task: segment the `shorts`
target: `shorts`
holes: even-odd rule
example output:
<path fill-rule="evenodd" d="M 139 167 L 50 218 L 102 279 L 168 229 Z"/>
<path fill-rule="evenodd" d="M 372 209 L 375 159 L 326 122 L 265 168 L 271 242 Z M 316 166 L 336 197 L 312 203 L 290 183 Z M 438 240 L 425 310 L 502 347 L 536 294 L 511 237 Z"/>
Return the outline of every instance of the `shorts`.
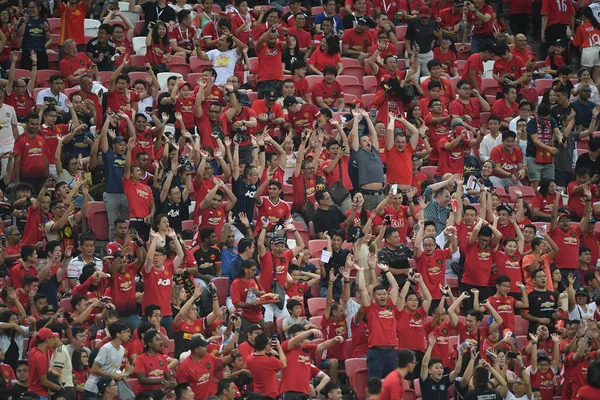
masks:
<path fill-rule="evenodd" d="M 320 364 L 319 369 L 323 370 L 331 368 L 330 367 L 330 360 L 328 359 L 323 359 Z M 338 371 L 343 370 L 345 370 L 345 361 L 343 360 L 337 360 L 338 362 Z"/>
<path fill-rule="evenodd" d="M 582 66 L 591 68 L 592 67 L 600 66 L 600 47 L 585 47 L 587 48 L 582 48 L 582 52 L 580 64 Z"/>
<path fill-rule="evenodd" d="M 273 322 L 277 318 L 285 317 L 289 317 L 289 313 L 287 309 L 287 295 L 283 310 L 279 309 L 276 304 L 266 304 L 262 307 L 264 307 L 264 318 L 265 322 Z"/>
<path fill-rule="evenodd" d="M 528 173 L 529 181 L 538 181 L 542 179 L 550 179 L 554 180 L 555 176 L 555 170 L 554 163 L 543 164 L 539 164 L 535 162 L 535 157 L 526 157 L 526 162 Z"/>

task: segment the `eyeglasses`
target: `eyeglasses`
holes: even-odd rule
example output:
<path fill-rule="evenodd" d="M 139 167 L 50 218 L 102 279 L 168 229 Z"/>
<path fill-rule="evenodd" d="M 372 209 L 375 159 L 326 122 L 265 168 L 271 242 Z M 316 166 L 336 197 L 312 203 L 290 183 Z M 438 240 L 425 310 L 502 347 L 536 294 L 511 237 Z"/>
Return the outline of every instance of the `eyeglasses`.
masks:
<path fill-rule="evenodd" d="M 63 205 L 59 206 L 56 206 L 53 208 L 58 209 L 63 209 L 67 208 Z"/>
<path fill-rule="evenodd" d="M 471 90 L 471 87 L 462 87 L 459 89 L 464 90 Z"/>

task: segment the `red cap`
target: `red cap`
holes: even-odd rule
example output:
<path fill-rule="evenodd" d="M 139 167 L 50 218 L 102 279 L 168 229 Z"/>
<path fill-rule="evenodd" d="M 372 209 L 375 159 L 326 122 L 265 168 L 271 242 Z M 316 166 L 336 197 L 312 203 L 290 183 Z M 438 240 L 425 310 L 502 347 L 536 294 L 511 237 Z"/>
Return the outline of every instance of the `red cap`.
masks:
<path fill-rule="evenodd" d="M 59 334 L 50 330 L 49 328 L 43 328 L 38 331 L 38 335 L 37 336 L 39 340 L 43 341 L 51 337 L 59 337 Z"/>
<path fill-rule="evenodd" d="M 191 86 L 187 81 L 183 81 L 179 83 L 178 88 L 179 89 L 181 89 L 183 86 L 188 85 L 188 86 L 191 90 Z"/>
<path fill-rule="evenodd" d="M 356 105 L 357 105 L 361 108 L 363 108 L 363 104 L 362 101 L 357 98 L 356 98 L 352 100 L 351 104 Z"/>
<path fill-rule="evenodd" d="M 432 13 L 430 7 L 426 6 L 422 6 L 419 10 L 419 17 L 431 17 Z"/>
<path fill-rule="evenodd" d="M 455 135 L 458 136 L 464 131 L 466 131 L 466 128 L 463 126 L 459 126 L 455 128 Z"/>

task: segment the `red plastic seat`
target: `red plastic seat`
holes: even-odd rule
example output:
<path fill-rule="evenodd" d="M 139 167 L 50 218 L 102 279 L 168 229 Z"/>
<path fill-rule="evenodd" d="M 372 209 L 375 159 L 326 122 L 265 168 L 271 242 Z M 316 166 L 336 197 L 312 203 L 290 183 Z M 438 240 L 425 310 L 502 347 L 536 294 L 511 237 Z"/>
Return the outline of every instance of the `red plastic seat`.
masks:
<path fill-rule="evenodd" d="M 26 79 L 30 78 L 32 72 L 24 69 L 17 69 L 19 68 L 15 69 L 15 78 L 17 79 L 26 78 Z"/>
<path fill-rule="evenodd" d="M 167 353 L 169 357 L 174 357 L 175 344 L 174 339 L 169 339 L 169 345 L 167 348 Z"/>
<path fill-rule="evenodd" d="M 424 166 L 419 170 L 425 174 L 428 180 L 435 180 L 434 175 L 437 169 L 437 167 L 435 166 Z"/>
<path fill-rule="evenodd" d="M 532 187 L 528 186 L 509 186 L 508 189 L 508 193 L 510 197 L 510 201 L 514 204 L 517 200 L 517 196 L 515 192 L 515 190 L 520 190 L 525 201 L 527 202 L 528 199 L 532 199 L 535 195 L 534 189 Z"/>
<path fill-rule="evenodd" d="M 213 283 L 217 290 L 217 295 L 219 300 L 219 304 L 224 305 L 226 304 L 227 291 L 229 287 L 229 278 L 227 277 L 216 277 L 211 280 L 211 283 Z"/>
<path fill-rule="evenodd" d="M 495 96 L 498 91 L 497 88 L 498 87 L 498 83 L 495 79 L 491 78 L 482 78 L 482 84 L 481 88 L 482 94 L 487 95 L 493 95 Z"/>
<path fill-rule="evenodd" d="M 315 85 L 323 80 L 323 78 L 322 76 L 314 75 L 308 75 L 306 77 L 310 92 L 311 91 L 312 91 Z"/>
<path fill-rule="evenodd" d="M 407 29 L 407 25 L 402 25 L 400 26 L 396 26 L 395 33 L 398 40 L 399 41 L 404 41 L 405 39 Z"/>
<path fill-rule="evenodd" d="M 538 94 L 538 96 L 543 96 L 547 89 L 552 87 L 552 84 L 553 80 L 551 79 L 539 79 L 535 80 L 535 86 L 537 90 Z"/>
<path fill-rule="evenodd" d="M 363 85 L 366 92 L 367 93 L 371 94 L 375 94 L 379 87 L 379 82 L 378 82 L 376 77 L 371 75 L 370 75 L 363 77 Z"/>
<path fill-rule="evenodd" d="M 376 95 L 371 93 L 366 93 L 368 94 L 364 94 L 361 96 L 361 100 L 363 104 L 363 108 L 367 111 L 370 111 L 372 105 L 374 101 Z"/>
<path fill-rule="evenodd" d="M 413 385 L 417 398 L 422 398 L 422 396 L 420 386 L 419 378 L 417 378 L 413 380 Z"/>
<path fill-rule="evenodd" d="M 109 240 L 108 219 L 106 208 L 104 202 L 100 201 L 90 201 L 87 208 L 86 217 L 88 221 L 88 226 L 92 229 L 94 236 L 96 240 L 105 241 Z"/>
<path fill-rule="evenodd" d="M 49 70 L 38 70 L 36 76 L 36 86 L 40 88 L 46 88 L 50 86 L 49 83 L 49 78 L 53 75 L 61 75 L 60 71 L 48 69 Z"/>
<path fill-rule="evenodd" d="M 343 91 L 345 94 L 349 94 L 355 96 L 357 97 L 355 98 L 361 99 L 361 98 L 364 93 L 364 86 L 360 84 L 351 84 L 347 85 L 343 85 Z"/>
<path fill-rule="evenodd" d="M 140 67 L 141 67 L 145 66 L 146 60 L 146 55 L 140 55 L 134 54 L 130 56 L 130 60 L 131 66 Z"/>
<path fill-rule="evenodd" d="M 322 297 L 315 297 L 313 298 L 309 298 L 307 301 L 309 312 L 311 316 L 312 317 L 319 316 L 323 316 L 326 305 L 326 298 Z"/>
<path fill-rule="evenodd" d="M 193 220 L 184 220 L 186 221 L 182 221 L 182 230 L 187 230 L 194 231 L 194 227 Z"/>
<path fill-rule="evenodd" d="M 50 33 L 60 35 L 61 31 L 61 18 L 48 18 L 47 20 L 49 24 L 50 28 Z"/>
<path fill-rule="evenodd" d="M 101 71 L 97 73 L 103 86 L 108 87 L 113 71 Z M 132 83 L 136 80 L 132 77 L 134 73 L 130 73 L 129 76 L 131 80 L 131 84 Z"/>
<path fill-rule="evenodd" d="M 465 44 L 466 49 L 462 51 L 458 51 L 457 55 L 457 59 L 460 60 L 467 60 L 469 56 L 470 58 L 471 52 L 471 45 L 469 44 Z"/>
<path fill-rule="evenodd" d="M 190 60 L 190 67 L 192 72 L 198 72 L 196 73 L 202 72 L 203 69 L 207 67 L 211 67 L 213 66 L 213 62 L 208 60 L 202 60 L 200 59 L 196 56 L 191 56 L 189 62 Z"/>
<path fill-rule="evenodd" d="M 197 80 L 203 77 L 203 75 L 202 73 L 192 72 L 187 75 L 187 80 L 193 88 L 194 87 L 197 85 Z"/>
<path fill-rule="evenodd" d="M 145 20 L 140 20 L 135 23 L 135 36 L 142 36 L 142 34 L 145 24 Z"/>
<path fill-rule="evenodd" d="M 528 332 L 529 322 L 521 317 L 520 315 L 515 315 L 515 334 L 518 336 L 523 335 L 527 335 Z"/>
<path fill-rule="evenodd" d="M 73 310 L 71 303 L 71 299 L 70 297 L 68 298 L 64 298 L 60 300 L 60 308 L 61 308 L 66 312 L 72 312 Z"/>
<path fill-rule="evenodd" d="M 365 393 L 367 378 L 367 364 L 365 358 L 349 358 L 345 360 L 345 368 L 346 374 L 348 378 L 350 386 L 354 388 L 356 395 L 358 399 L 363 400 L 366 398 L 366 391 Z"/>
<path fill-rule="evenodd" d="M 310 323 L 318 327 L 321 327 L 322 319 L 323 321 L 323 316 L 314 316 L 309 319 L 309 321 Z M 317 286 L 319 285 L 314 285 Z"/>
<path fill-rule="evenodd" d="M 280 338 L 280 342 L 283 342 L 285 339 L 285 334 L 283 330 L 283 322 L 285 318 L 286 317 L 280 317 L 276 319 L 276 325 L 277 333 L 279 334 Z"/>
<path fill-rule="evenodd" d="M 336 81 L 340 83 L 343 87 L 347 85 L 356 84 L 360 84 L 358 78 L 354 76 L 344 75 L 339 75 L 336 79 Z"/>
<path fill-rule="evenodd" d="M 327 240 L 323 239 L 313 239 L 315 240 L 310 240 L 308 243 L 308 248 L 312 258 L 320 258 L 321 256 L 322 251 L 327 245 Z"/>
<path fill-rule="evenodd" d="M 172 63 L 172 62 L 168 64 L 168 65 L 170 72 L 177 73 L 181 74 L 183 78 L 184 81 L 187 81 L 187 77 L 190 71 L 190 67 L 188 64 L 182 63 Z"/>

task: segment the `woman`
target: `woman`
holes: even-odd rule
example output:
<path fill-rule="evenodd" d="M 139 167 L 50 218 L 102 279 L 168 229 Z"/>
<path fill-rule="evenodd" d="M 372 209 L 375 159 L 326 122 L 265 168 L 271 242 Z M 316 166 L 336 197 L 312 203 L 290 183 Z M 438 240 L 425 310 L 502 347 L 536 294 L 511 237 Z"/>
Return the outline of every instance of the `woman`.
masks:
<path fill-rule="evenodd" d="M 18 314 L 12 311 L 5 311 L 0 316 L 0 349 L 4 354 L 4 359 L 5 363 L 11 366 L 15 370 L 23 352 L 24 346 L 24 338 L 32 336 L 31 335 L 29 328 L 20 324 Z M 14 297 L 16 297 L 16 291 L 11 291 L 14 293 Z"/>
<path fill-rule="evenodd" d="M 217 21 L 218 15 L 212 12 L 212 8 L 214 1 L 212 0 L 204 0 L 201 2 L 201 6 L 198 10 L 197 19 L 198 25 L 202 30 L 206 24 Z"/>
<path fill-rule="evenodd" d="M 243 325 L 247 327 L 249 325 L 263 322 L 263 314 L 261 305 L 256 304 L 257 300 L 264 293 L 260 284 L 256 278 L 257 264 L 253 259 L 248 259 L 243 261 L 240 267 L 238 277 L 234 279 L 230 287 L 231 300 L 234 307 L 236 307 L 238 315 L 241 317 Z M 239 342 L 245 341 L 246 337 L 245 331 L 239 336 Z"/>
<path fill-rule="evenodd" d="M 9 70 L 11 63 L 10 57 L 12 50 L 12 40 L 15 33 L 15 29 L 12 23 L 10 13 L 8 9 L 0 11 L 0 31 L 5 37 L 5 42 L 4 47 L 0 55 L 0 66 L 5 70 Z"/>
<path fill-rule="evenodd" d="M 147 54 L 146 61 L 153 67 L 165 65 L 170 61 L 172 51 L 167 31 L 167 25 L 161 21 L 157 21 L 152 29 L 148 34 L 146 38 Z"/>
<path fill-rule="evenodd" d="M 282 55 L 282 61 L 284 70 L 284 74 L 288 74 L 291 75 L 291 67 L 294 62 L 300 59 L 304 59 L 304 55 L 299 51 L 297 38 L 294 34 L 289 34 L 287 38 L 287 46 Z"/>
<path fill-rule="evenodd" d="M 560 270 L 552 264 L 550 268 L 553 287 L 553 291 L 559 293 L 561 293 L 567 289 L 567 288 L 562 282 L 562 274 Z"/>
<path fill-rule="evenodd" d="M 83 169 L 82 165 L 80 165 L 77 159 L 74 155 L 66 155 L 62 158 L 62 152 L 64 140 L 64 137 L 59 137 L 57 148 L 55 154 L 55 162 L 57 177 L 57 182 L 65 182 L 71 189 L 75 182 L 77 175 L 80 174 Z"/>
<path fill-rule="evenodd" d="M 48 21 L 40 15 L 41 9 L 40 3 L 36 1 L 28 1 L 27 11 L 19 21 L 17 25 L 17 37 L 22 40 L 21 51 L 22 49 L 21 65 L 21 69 L 31 70 L 32 62 L 30 55 L 30 51 L 35 51 L 37 58 L 37 66 L 38 70 L 49 69 L 48 57 L 46 50 L 46 43 L 51 40 L 50 29 Z"/>
<path fill-rule="evenodd" d="M 556 106 L 557 105 L 556 98 L 556 94 L 553 88 L 548 88 L 544 93 L 541 103 L 541 104 L 545 104 L 551 107 L 552 108 Z"/>
<path fill-rule="evenodd" d="M 321 39 L 320 47 L 313 52 L 307 63 L 309 73 L 316 75 L 323 76 L 323 69 L 328 66 L 331 66 L 336 68 L 338 72 L 338 76 L 342 74 L 343 68 L 341 60 L 339 42 L 339 38 L 336 36 L 330 36 Z"/>
<path fill-rule="evenodd" d="M 600 43 L 596 40 L 592 39 L 600 36 L 600 24 L 595 17 L 591 8 L 587 6 L 582 8 L 583 23 L 575 29 L 575 36 L 572 42 L 574 46 L 580 47 L 581 51 L 581 66 L 593 69 L 592 70 L 592 75 L 594 82 L 600 82 L 600 63 L 598 59 L 598 53 L 600 50 Z"/>
<path fill-rule="evenodd" d="M 480 172 L 473 175 L 467 180 L 466 187 L 466 191 L 468 196 L 471 203 L 479 203 L 479 195 L 482 189 L 494 187 L 489 178 L 492 174 L 494 170 L 495 166 L 495 162 L 489 159 L 482 164 Z"/>
<path fill-rule="evenodd" d="M 226 15 L 231 19 L 232 31 L 231 33 L 247 46 L 249 45 L 250 32 L 255 22 L 249 11 L 248 2 L 245 0 L 235 0 L 235 8 L 233 8 L 231 12 Z"/>
<path fill-rule="evenodd" d="M 212 312 L 204 318 L 199 318 L 197 302 L 199 301 L 203 290 L 201 285 L 197 284 L 193 293 L 189 300 L 182 306 L 180 311 L 175 317 L 173 321 L 173 326 L 175 346 L 175 358 L 179 359 L 180 354 L 189 350 L 189 343 L 195 333 L 202 333 L 220 317 L 220 310 L 217 295 L 213 296 Z M 216 288 L 211 284 L 212 289 L 216 292 Z"/>
<path fill-rule="evenodd" d="M 178 284 L 173 286 L 171 298 L 171 306 L 174 318 L 180 311 L 182 303 L 187 300 L 187 294 L 183 286 Z"/>
<path fill-rule="evenodd" d="M 524 250 L 524 236 L 520 230 L 516 230 L 516 234 L 517 238 L 507 238 L 503 244 L 504 248 L 496 253 L 495 261 L 498 271 L 496 275 L 498 276 L 505 275 L 510 279 L 510 289 L 508 294 L 518 301 L 522 296 L 521 288 L 522 284 L 522 274 L 520 266 Z M 514 216 L 511 217 L 511 221 L 515 221 Z"/>
<path fill-rule="evenodd" d="M 588 100 L 596 104 L 600 104 L 600 95 L 596 82 L 592 81 L 591 76 L 590 69 L 585 67 L 579 69 L 577 73 L 578 83 L 574 85 L 574 89 L 573 93 L 570 98 L 571 103 L 576 100 L 579 93 L 579 88 L 582 83 L 586 83 L 589 84 L 591 91 L 591 96 Z M 0 21 L 1 19 L 1 12 L 0 14 Z"/>
<path fill-rule="evenodd" d="M 160 214 L 155 217 L 154 224 L 151 228 L 158 234 L 158 238 L 157 247 L 166 247 L 167 234 L 170 228 L 168 216 L 164 214 Z"/>
<path fill-rule="evenodd" d="M 538 194 L 532 199 L 533 216 L 536 222 L 550 222 L 551 220 L 552 209 L 557 195 L 560 195 L 556 191 L 557 186 L 554 180 L 550 179 L 541 179 Z"/>
<path fill-rule="evenodd" d="M 569 286 L 568 289 L 568 302 L 569 320 L 577 320 L 581 321 L 586 320 L 589 322 L 593 321 L 595 312 L 597 307 L 595 302 L 590 302 L 590 296 L 588 291 L 583 286 L 575 290 L 574 285 L 576 278 L 575 274 L 572 273 L 568 275 Z"/>
<path fill-rule="evenodd" d="M 16 381 L 16 376 L 13 370 L 9 365 L 4 363 L 5 356 L 2 350 L 0 350 L 0 397 L 4 399 L 14 395 L 11 391 L 13 381 Z"/>
<path fill-rule="evenodd" d="M 71 362 L 73 365 L 73 382 L 75 385 L 75 392 L 82 394 L 85 383 L 90 376 L 91 372 L 88 362 L 88 356 L 87 352 L 83 350 L 78 350 L 73 350 L 73 355 L 71 355 Z"/>
<path fill-rule="evenodd" d="M 352 208 L 345 212 L 346 217 L 350 215 L 350 213 L 354 213 L 355 217 L 354 218 L 349 226 L 342 224 L 342 227 L 347 230 L 351 227 L 358 227 L 363 228 L 369 219 L 370 211 L 364 208 L 364 198 L 362 193 L 356 192 L 352 197 Z M 354 210 L 358 210 L 356 214 Z"/>

